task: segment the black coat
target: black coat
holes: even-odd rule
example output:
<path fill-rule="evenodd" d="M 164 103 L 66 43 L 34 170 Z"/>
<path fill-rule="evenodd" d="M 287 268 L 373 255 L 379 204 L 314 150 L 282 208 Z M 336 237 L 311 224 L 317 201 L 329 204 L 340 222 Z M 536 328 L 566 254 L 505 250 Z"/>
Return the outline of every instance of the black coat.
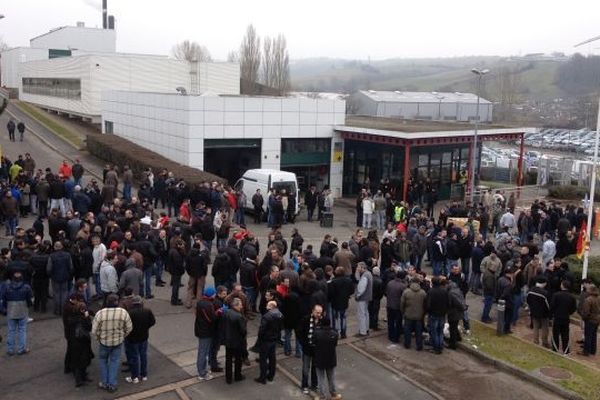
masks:
<path fill-rule="evenodd" d="M 266 343 L 271 343 L 275 342 L 280 338 L 283 321 L 283 316 L 279 310 L 280 309 L 275 308 L 266 312 L 262 317 L 261 320 L 258 333 L 258 340 L 261 344 Z"/>
<path fill-rule="evenodd" d="M 372 286 L 372 299 L 375 300 L 381 300 L 384 294 L 384 289 L 383 280 L 378 276 L 373 275 Z"/>
<path fill-rule="evenodd" d="M 316 368 L 323 369 L 329 369 L 337 366 L 336 348 L 338 339 L 338 335 L 336 331 L 330 327 L 319 327 L 315 330 L 313 339 L 315 346 L 314 360 L 313 361 Z"/>
<path fill-rule="evenodd" d="M 426 312 L 433 316 L 439 317 L 443 317 L 448 313 L 449 305 L 449 300 L 448 293 L 444 288 L 437 286 L 439 287 L 432 287 L 427 294 L 425 304 Z"/>
<path fill-rule="evenodd" d="M 212 274 L 216 282 L 220 282 L 228 280 L 232 274 L 231 261 L 229 256 L 224 252 L 220 252 L 215 258 L 212 268 Z"/>
<path fill-rule="evenodd" d="M 196 303 L 196 314 L 194 328 L 194 333 L 196 337 L 203 338 L 209 338 L 214 336 L 217 328 L 217 317 L 214 309 L 213 302 L 203 298 Z"/>
<path fill-rule="evenodd" d="M 182 254 L 176 249 L 170 249 L 169 252 L 167 261 L 166 265 L 167 271 L 173 275 L 177 275 L 181 276 L 185 273 L 184 258 Z"/>
<path fill-rule="evenodd" d="M 539 287 L 534 287 L 530 289 L 527 295 L 527 303 L 530 310 L 530 314 L 532 318 L 550 318 L 550 304 L 547 289 Z"/>
<path fill-rule="evenodd" d="M 297 329 L 301 316 L 300 298 L 298 294 L 295 290 L 290 290 L 287 296 L 283 299 L 282 304 L 282 312 L 284 317 L 283 321 L 283 325 L 285 329 Z"/>
<path fill-rule="evenodd" d="M 90 317 L 86 317 L 79 311 L 71 307 L 65 307 L 63 315 L 63 321 L 65 337 L 67 341 L 67 352 L 65 358 L 65 368 L 73 370 L 89 366 L 94 356 L 91 346 L 91 339 L 89 334 L 92 327 L 92 322 Z M 87 333 L 87 335 L 77 336 L 76 331 L 82 331 Z"/>
<path fill-rule="evenodd" d="M 241 350 L 246 348 L 246 337 L 247 333 L 246 326 L 246 322 L 244 318 L 240 313 L 233 309 L 231 309 L 225 312 L 224 317 L 225 338 L 224 343 L 226 348 Z"/>
<path fill-rule="evenodd" d="M 349 305 L 349 299 L 354 292 L 354 285 L 350 277 L 346 276 L 339 276 L 341 277 L 336 277 L 329 283 L 328 288 L 328 296 L 331 307 L 335 310 L 346 310 Z"/>
<path fill-rule="evenodd" d="M 141 343 L 148 340 L 150 328 L 155 325 L 156 321 L 153 312 L 149 308 L 145 308 L 140 305 L 136 305 L 131 307 L 128 311 L 132 322 L 133 329 L 127 337 L 128 341 L 134 343 Z"/>
<path fill-rule="evenodd" d="M 570 319 L 570 315 L 574 313 L 577 309 L 575 297 L 565 290 L 561 290 L 553 295 L 551 302 L 551 311 L 555 322 L 566 322 L 568 323 Z"/>

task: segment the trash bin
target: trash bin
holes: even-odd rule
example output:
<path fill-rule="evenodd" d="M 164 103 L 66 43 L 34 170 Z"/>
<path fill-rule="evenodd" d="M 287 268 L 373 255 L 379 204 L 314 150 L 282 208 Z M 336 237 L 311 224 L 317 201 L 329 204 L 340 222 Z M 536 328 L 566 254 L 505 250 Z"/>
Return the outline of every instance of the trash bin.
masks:
<path fill-rule="evenodd" d="M 320 225 L 321 227 L 332 228 L 333 226 L 333 218 L 334 214 L 331 212 L 323 212 L 322 215 L 321 222 L 320 220 Z"/>

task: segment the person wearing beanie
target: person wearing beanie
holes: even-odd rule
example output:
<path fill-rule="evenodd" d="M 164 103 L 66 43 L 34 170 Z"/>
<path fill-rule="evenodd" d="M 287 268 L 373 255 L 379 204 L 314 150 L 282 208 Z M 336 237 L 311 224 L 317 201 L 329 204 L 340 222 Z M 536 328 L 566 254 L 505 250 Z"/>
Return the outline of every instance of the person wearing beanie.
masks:
<path fill-rule="evenodd" d="M 194 333 L 198 340 L 197 365 L 198 379 L 202 381 L 210 380 L 213 377 L 208 369 L 208 359 L 210 355 L 210 350 L 216 327 L 216 322 L 217 316 L 213 304 L 214 297 L 216 293 L 214 287 L 208 285 L 204 290 L 202 298 L 196 302 L 195 314 Z"/>
<path fill-rule="evenodd" d="M 547 279 L 543 276 L 541 276 L 536 279 L 535 287 L 531 288 L 527 295 L 526 301 L 529 307 L 533 328 L 533 343 L 540 345 L 540 329 L 541 331 L 541 342 L 544 347 L 549 348 L 548 335 L 548 326 L 550 314 L 550 302 L 547 289 L 546 291 Z"/>
<path fill-rule="evenodd" d="M 144 307 L 142 298 L 138 295 L 133 296 L 131 308 L 128 310 L 132 323 L 133 328 L 131 332 L 125 339 L 125 349 L 131 375 L 125 379 L 130 383 L 136 384 L 143 381 L 147 381 L 148 378 L 147 355 L 149 332 L 150 328 L 155 325 L 156 321 L 151 309 Z"/>

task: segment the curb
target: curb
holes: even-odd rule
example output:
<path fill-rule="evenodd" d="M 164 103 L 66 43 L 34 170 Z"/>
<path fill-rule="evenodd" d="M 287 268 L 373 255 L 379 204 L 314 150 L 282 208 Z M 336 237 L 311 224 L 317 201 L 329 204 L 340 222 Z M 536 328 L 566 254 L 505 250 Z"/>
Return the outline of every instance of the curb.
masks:
<path fill-rule="evenodd" d="M 469 345 L 459 342 L 457 344 L 459 348 L 482 361 L 493 366 L 498 369 L 508 373 L 526 381 L 530 381 L 543 388 L 557 394 L 565 399 L 572 400 L 584 400 L 584 398 L 577 394 L 554 383 L 506 362 L 486 354 L 473 348 Z"/>

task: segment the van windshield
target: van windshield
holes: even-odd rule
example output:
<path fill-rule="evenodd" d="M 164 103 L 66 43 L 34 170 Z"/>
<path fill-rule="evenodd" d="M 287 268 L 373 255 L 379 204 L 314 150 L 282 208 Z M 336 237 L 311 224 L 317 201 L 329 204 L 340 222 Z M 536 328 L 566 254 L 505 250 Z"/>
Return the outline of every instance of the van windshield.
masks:
<path fill-rule="evenodd" d="M 296 182 L 292 181 L 287 182 L 285 181 L 282 181 L 278 182 L 273 182 L 272 187 L 279 193 L 283 190 L 285 190 L 287 194 L 291 194 L 296 195 L 297 191 Z"/>

